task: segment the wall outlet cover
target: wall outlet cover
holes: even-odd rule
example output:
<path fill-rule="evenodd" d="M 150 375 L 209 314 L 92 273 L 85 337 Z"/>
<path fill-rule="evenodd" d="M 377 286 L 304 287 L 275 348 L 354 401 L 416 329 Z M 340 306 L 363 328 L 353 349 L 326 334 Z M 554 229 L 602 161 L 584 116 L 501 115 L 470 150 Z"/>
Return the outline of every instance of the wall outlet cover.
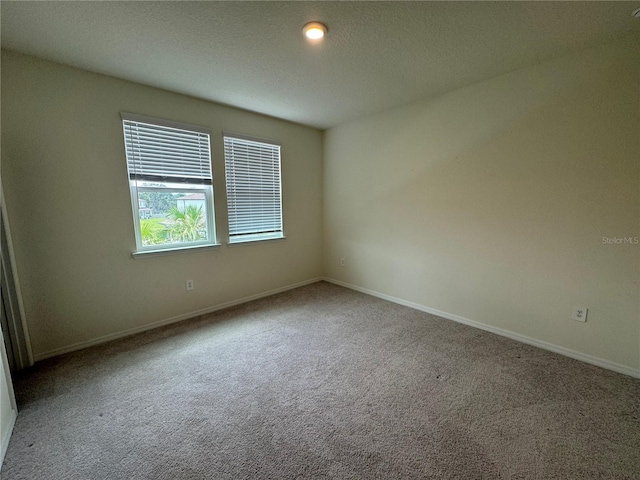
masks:
<path fill-rule="evenodd" d="M 585 307 L 578 306 L 574 306 L 573 309 L 571 318 L 574 320 L 582 322 L 586 322 L 587 318 L 588 309 Z"/>

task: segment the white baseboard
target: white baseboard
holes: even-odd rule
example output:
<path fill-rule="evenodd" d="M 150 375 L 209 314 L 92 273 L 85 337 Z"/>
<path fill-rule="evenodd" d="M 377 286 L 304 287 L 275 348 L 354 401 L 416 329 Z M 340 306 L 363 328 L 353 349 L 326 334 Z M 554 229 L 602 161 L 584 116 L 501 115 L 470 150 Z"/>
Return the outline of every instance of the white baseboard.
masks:
<path fill-rule="evenodd" d="M 156 328 L 178 322 L 238 305 L 286 291 L 323 280 L 322 276 L 271 290 L 224 303 L 154 322 L 142 326 L 129 329 L 100 337 L 86 341 L 76 343 L 63 347 L 35 354 L 34 359 L 37 361 L 75 351 L 82 349 Z"/>
<path fill-rule="evenodd" d="M 445 312 L 385 294 L 327 277 L 322 280 L 341 286 L 386 300 L 421 311 L 496 334 L 505 337 L 536 347 L 556 353 L 600 367 L 630 376 L 636 378 L 640 378 L 640 370 L 587 354 L 569 349 L 564 347 L 503 329 L 485 324 L 456 315 Z"/>
<path fill-rule="evenodd" d="M 13 409 L 11 411 L 11 415 L 6 431 L 2 433 L 0 448 L 0 471 L 2 466 L 9 443 L 17 417 L 17 410 Z"/>

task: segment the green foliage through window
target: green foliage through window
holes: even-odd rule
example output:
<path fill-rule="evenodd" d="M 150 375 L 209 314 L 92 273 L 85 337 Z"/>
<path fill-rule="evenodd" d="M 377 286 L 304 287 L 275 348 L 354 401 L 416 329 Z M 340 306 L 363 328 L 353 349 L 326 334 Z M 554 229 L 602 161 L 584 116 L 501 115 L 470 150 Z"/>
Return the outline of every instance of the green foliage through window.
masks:
<path fill-rule="evenodd" d="M 143 200 L 148 208 L 151 208 L 154 214 L 158 214 L 162 212 L 166 212 L 173 206 L 175 206 L 176 197 L 174 193 L 160 192 L 139 192 L 139 199 Z"/>
<path fill-rule="evenodd" d="M 207 239 L 207 232 L 205 212 L 201 206 L 188 205 L 181 210 L 175 204 L 168 209 L 167 218 L 162 218 L 140 219 L 140 229 L 143 245 L 160 245 L 170 243 L 181 243 L 205 240 Z"/>
<path fill-rule="evenodd" d="M 176 242 L 188 242 L 202 240 L 206 240 L 206 222 L 204 213 L 201 206 L 190 205 L 181 210 L 176 207 L 172 207 L 169 211 L 170 224 L 169 231 L 171 239 Z"/>

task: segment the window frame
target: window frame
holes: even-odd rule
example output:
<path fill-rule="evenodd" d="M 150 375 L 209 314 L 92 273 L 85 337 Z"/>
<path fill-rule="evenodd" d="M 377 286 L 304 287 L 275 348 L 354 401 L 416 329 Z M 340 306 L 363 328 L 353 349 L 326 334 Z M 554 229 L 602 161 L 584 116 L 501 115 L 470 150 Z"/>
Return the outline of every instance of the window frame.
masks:
<path fill-rule="evenodd" d="M 147 253 L 168 250 L 195 248 L 203 246 L 214 246 L 218 245 L 215 240 L 214 217 L 212 210 L 213 202 L 213 192 L 211 186 L 205 186 L 181 188 L 152 186 L 154 187 L 130 185 L 132 200 L 133 214 L 135 229 L 137 253 Z M 139 192 L 147 192 L 172 193 L 178 191 L 187 191 L 191 193 L 204 193 L 205 197 L 205 201 L 207 228 L 207 235 L 210 239 L 190 242 L 177 242 L 160 245 L 143 245 L 141 235 L 139 208 L 136 212 L 136 208 Z"/>
<path fill-rule="evenodd" d="M 259 242 L 278 241 L 286 239 L 284 231 L 283 194 L 282 183 L 282 146 L 280 142 L 262 138 L 231 132 L 222 131 L 224 156 L 225 176 L 225 191 L 227 202 L 227 210 L 228 246 L 234 246 Z M 278 184 L 280 231 L 268 232 L 264 233 L 254 232 L 239 234 L 232 234 L 231 229 L 231 212 L 229 207 L 230 203 L 227 151 L 227 139 L 251 142 L 278 148 L 277 171 Z"/>
<path fill-rule="evenodd" d="M 163 119 L 124 112 L 120 113 L 122 123 L 129 189 L 131 200 L 136 250 L 132 255 L 136 258 L 140 256 L 150 256 L 154 254 L 168 254 L 191 250 L 218 246 L 215 225 L 215 213 L 211 140 L 211 129 L 204 127 Z M 169 180 L 165 181 L 166 186 L 155 185 L 151 186 L 144 186 L 143 183 L 154 183 L 150 181 L 132 179 L 129 169 L 129 153 L 127 135 L 125 127 L 125 121 L 137 122 L 154 126 L 173 128 L 207 135 L 209 159 L 209 166 L 211 170 L 211 184 L 199 183 L 190 183 L 184 179 L 173 182 Z M 177 242 L 155 245 L 143 245 L 141 230 L 141 220 L 139 210 L 139 193 L 146 192 L 154 192 L 169 193 L 185 191 L 191 193 L 203 193 L 205 202 L 207 239 L 190 242 Z"/>

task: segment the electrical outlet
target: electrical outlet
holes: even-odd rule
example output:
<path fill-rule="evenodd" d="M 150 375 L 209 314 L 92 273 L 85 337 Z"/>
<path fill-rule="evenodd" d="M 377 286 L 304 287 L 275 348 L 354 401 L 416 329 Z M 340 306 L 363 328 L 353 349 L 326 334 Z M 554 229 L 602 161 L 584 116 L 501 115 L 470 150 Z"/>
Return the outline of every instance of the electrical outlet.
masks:
<path fill-rule="evenodd" d="M 587 318 L 588 309 L 585 307 L 578 307 L 574 306 L 573 309 L 571 318 L 574 320 L 582 322 L 586 322 Z"/>
<path fill-rule="evenodd" d="M 195 289 L 194 288 L 194 281 L 192 280 L 186 280 L 185 284 L 186 288 L 187 291 Z"/>
<path fill-rule="evenodd" d="M 340 265 L 341 267 L 345 267 L 346 263 L 346 260 L 343 256 L 340 260 Z"/>

